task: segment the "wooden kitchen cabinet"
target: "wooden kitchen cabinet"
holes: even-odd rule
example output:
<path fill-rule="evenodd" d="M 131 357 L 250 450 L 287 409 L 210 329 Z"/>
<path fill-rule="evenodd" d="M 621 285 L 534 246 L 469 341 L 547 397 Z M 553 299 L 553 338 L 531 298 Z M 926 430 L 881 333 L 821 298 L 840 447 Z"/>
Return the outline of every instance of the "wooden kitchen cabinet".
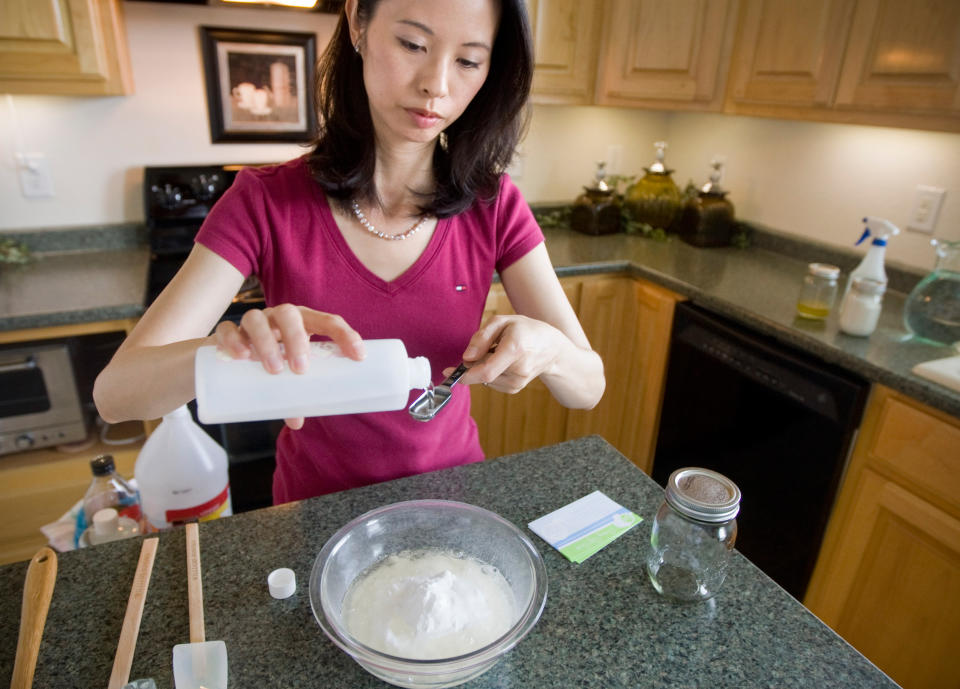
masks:
<path fill-rule="evenodd" d="M 134 465 L 142 443 L 128 446 L 114 446 L 98 444 L 85 451 L 72 454 L 59 452 L 54 449 L 33 451 L 0 457 L 0 524 L 4 525 L 0 533 L 0 564 L 30 559 L 48 541 L 39 528 L 57 520 L 82 498 L 92 479 L 90 460 L 104 452 L 113 456 L 118 473 L 127 478 L 133 477 Z"/>
<path fill-rule="evenodd" d="M 787 3 L 774 0 L 743 0 L 724 110 L 737 114 L 960 131 L 960 4 L 952 0 L 813 0 L 803 3 Z"/>
<path fill-rule="evenodd" d="M 129 94 L 133 92 L 132 70 L 127 45 L 121 0 L 0 0 L 0 84 L 0 93 L 27 94 L 96 95 L 102 96 Z"/>
<path fill-rule="evenodd" d="M 40 531 L 40 527 L 57 520 L 82 497 L 92 478 L 89 461 L 101 453 L 113 454 L 118 473 L 132 478 L 134 465 L 143 440 L 127 445 L 108 445 L 98 441 L 85 451 L 63 452 L 53 447 L 0 456 L 0 525 L 0 564 L 31 558 L 48 541 Z M 91 322 L 0 332 L 0 344 L 5 344 L 117 332 L 129 333 L 138 319 L 121 319 L 109 321 Z M 92 428 L 91 433 L 96 434 L 98 429 Z"/>
<path fill-rule="evenodd" d="M 532 101 L 540 103 L 583 105 L 593 103 L 600 21 L 599 2 L 595 0 L 527 0 L 534 40 L 534 54 L 535 68 L 532 90 Z"/>
<path fill-rule="evenodd" d="M 874 390 L 804 603 L 807 607 L 904 688 L 957 686 L 955 651 L 960 632 L 960 444 L 960 421 L 878 384 Z"/>
<path fill-rule="evenodd" d="M 609 0 L 605 3 L 604 24 L 601 41 L 596 103 L 607 105 L 620 105 L 689 110 L 721 110 L 725 83 L 735 28 L 737 0 Z"/>
<path fill-rule="evenodd" d="M 539 379 L 534 381 L 518 394 L 510 395 L 477 385 L 471 386 L 471 413 L 478 426 L 481 445 L 487 457 L 496 457 L 561 442 L 567 438 L 567 426 L 568 410 L 554 400 L 546 386 Z M 502 285 L 498 283 L 491 287 L 483 317 L 483 322 L 496 315 L 506 315 L 514 313 Z M 581 279 L 560 280 L 565 292 L 574 310 L 578 309 Z"/>
<path fill-rule="evenodd" d="M 516 395 L 507 395 L 478 386 L 471 386 L 472 413 L 479 429 L 481 444 L 488 457 L 500 456 L 591 434 L 599 434 L 648 473 L 652 464 L 674 307 L 680 296 L 651 283 L 624 275 L 592 275 L 563 278 L 561 283 L 582 324 L 591 344 L 603 357 L 607 387 L 603 398 L 593 410 L 567 410 L 554 400 L 544 384 L 538 380 Z M 496 284 L 491 290 L 484 319 L 498 313 L 512 313 L 502 285 Z"/>

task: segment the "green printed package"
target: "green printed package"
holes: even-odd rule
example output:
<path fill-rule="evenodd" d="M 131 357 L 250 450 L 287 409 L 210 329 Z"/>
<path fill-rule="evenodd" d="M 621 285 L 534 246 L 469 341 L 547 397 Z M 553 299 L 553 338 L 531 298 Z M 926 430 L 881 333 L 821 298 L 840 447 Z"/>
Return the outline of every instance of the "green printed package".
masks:
<path fill-rule="evenodd" d="M 612 500 L 602 492 L 596 491 L 580 499 L 529 523 L 528 527 L 572 562 L 580 563 L 641 522 L 641 518 Z"/>

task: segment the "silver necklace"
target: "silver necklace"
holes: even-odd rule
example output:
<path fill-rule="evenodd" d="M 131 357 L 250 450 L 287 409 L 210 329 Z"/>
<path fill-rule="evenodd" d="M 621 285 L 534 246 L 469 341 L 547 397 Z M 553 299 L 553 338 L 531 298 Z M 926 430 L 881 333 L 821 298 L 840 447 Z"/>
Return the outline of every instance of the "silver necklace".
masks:
<path fill-rule="evenodd" d="M 428 216 L 422 215 L 413 226 L 405 232 L 398 234 L 388 234 L 377 230 L 373 224 L 365 217 L 355 198 L 351 203 L 352 210 L 360 225 L 373 235 L 386 240 L 404 240 L 418 232 L 426 221 Z"/>

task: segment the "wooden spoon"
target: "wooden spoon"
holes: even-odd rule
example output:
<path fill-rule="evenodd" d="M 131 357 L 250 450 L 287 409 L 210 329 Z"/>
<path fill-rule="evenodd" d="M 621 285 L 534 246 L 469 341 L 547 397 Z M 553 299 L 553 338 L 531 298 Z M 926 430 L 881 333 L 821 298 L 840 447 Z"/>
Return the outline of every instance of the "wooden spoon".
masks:
<path fill-rule="evenodd" d="M 34 555 L 28 567 L 25 581 L 18 643 L 10 689 L 30 689 L 32 685 L 41 639 L 54 587 L 57 570 L 57 558 L 55 552 L 48 547 L 44 547 Z"/>
<path fill-rule="evenodd" d="M 131 589 L 112 671 L 107 689 L 121 689 L 128 683 L 137 639 L 159 539 L 155 537 L 143 540 L 141 551 Z"/>

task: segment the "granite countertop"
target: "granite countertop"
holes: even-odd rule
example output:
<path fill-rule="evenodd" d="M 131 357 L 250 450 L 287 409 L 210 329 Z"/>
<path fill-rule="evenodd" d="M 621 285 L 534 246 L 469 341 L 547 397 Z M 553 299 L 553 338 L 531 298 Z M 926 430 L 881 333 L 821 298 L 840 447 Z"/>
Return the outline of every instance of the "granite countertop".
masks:
<path fill-rule="evenodd" d="M 835 263 L 845 270 L 842 281 L 859 259 L 858 254 L 769 232 L 757 233 L 752 248 L 693 248 L 675 237 L 660 242 L 635 235 L 588 236 L 560 227 L 545 230 L 547 249 L 559 275 L 624 272 L 653 281 L 677 292 L 704 307 L 858 373 L 870 381 L 881 383 L 956 417 L 960 417 L 960 393 L 913 374 L 910 369 L 918 363 L 957 354 L 951 347 L 930 345 L 910 340 L 902 322 L 903 304 L 912 285 L 902 272 L 888 267 L 891 279 L 879 326 L 869 338 L 851 337 L 838 331 L 837 310 L 824 322 L 810 322 L 795 316 L 795 300 L 808 263 L 817 260 Z M 26 234 L 20 237 L 34 243 L 43 238 L 39 248 L 41 259 L 30 265 L 0 268 L 0 331 L 138 316 L 142 314 L 149 255 L 142 226 L 124 226 Z"/>
<path fill-rule="evenodd" d="M 868 338 L 849 336 L 839 331 L 837 307 L 826 321 L 810 321 L 796 316 L 796 299 L 809 262 L 817 260 L 831 262 L 843 267 L 842 282 L 859 259 L 856 254 L 809 242 L 783 241 L 768 233 L 749 249 L 692 247 L 675 237 L 661 242 L 634 235 L 591 236 L 557 228 L 545 230 L 546 246 L 559 275 L 568 275 L 623 271 L 667 287 L 703 307 L 864 376 L 868 381 L 881 383 L 954 416 L 960 417 L 960 393 L 911 373 L 916 363 L 958 355 L 952 347 L 927 344 L 911 339 L 903 324 L 903 309 L 912 281 L 902 270 L 890 269 L 890 288 L 884 296 L 882 315 L 876 331 Z"/>
<path fill-rule="evenodd" d="M 349 520 L 375 507 L 402 500 L 432 498 L 462 501 L 493 510 L 527 532 L 546 562 L 549 590 L 545 612 L 534 630 L 493 669 L 467 685 L 473 688 L 626 687 L 896 687 L 891 680 L 743 557 L 736 553 L 725 584 L 715 600 L 692 604 L 671 603 L 654 592 L 643 568 L 652 519 L 662 498 L 662 489 L 601 438 L 594 436 L 538 450 L 247 513 L 200 525 L 206 639 L 226 642 L 231 688 L 287 686 L 385 687 L 325 638 L 312 615 L 307 586 L 313 561 L 327 539 Z M 57 580 L 39 654 L 34 687 L 106 686 L 140 549 L 140 538 L 59 555 Z M 159 687 L 172 686 L 172 647 L 189 639 L 183 528 L 161 534 L 130 677 L 154 677 Z M 572 564 L 526 528 L 526 523 L 598 489 L 644 518 L 644 522 L 581 564 Z M 0 567 L 0 677 L 10 677 L 16 645 L 26 561 Z M 292 598 L 274 601 L 267 592 L 266 575 L 279 566 L 295 570 L 298 588 Z"/>

